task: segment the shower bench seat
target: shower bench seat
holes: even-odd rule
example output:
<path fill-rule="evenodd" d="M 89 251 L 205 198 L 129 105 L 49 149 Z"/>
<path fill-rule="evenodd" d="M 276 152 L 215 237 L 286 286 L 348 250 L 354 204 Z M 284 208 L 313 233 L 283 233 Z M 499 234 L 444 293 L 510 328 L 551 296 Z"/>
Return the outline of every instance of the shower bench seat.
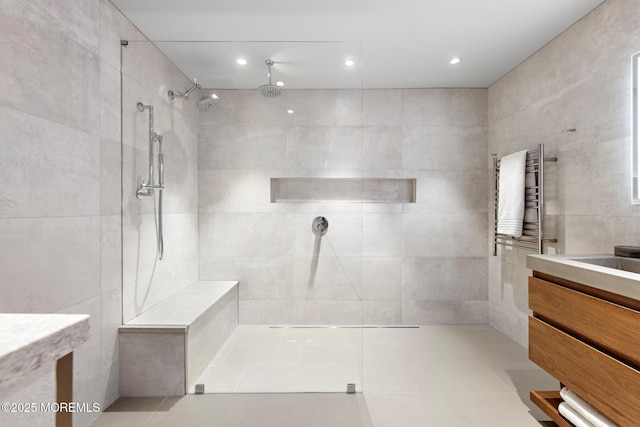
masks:
<path fill-rule="evenodd" d="M 119 328 L 120 396 L 175 396 L 187 394 L 204 369 L 234 330 L 238 324 L 238 281 L 197 281 L 131 320 Z"/>

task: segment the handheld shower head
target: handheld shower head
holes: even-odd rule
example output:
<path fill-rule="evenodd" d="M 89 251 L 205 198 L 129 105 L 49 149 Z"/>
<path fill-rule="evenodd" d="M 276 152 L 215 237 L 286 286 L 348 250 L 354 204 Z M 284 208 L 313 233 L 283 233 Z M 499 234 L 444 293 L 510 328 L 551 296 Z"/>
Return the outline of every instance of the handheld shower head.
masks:
<path fill-rule="evenodd" d="M 266 59 L 265 63 L 268 67 L 268 84 L 263 85 L 258 88 L 258 92 L 263 96 L 268 97 L 278 97 L 281 93 L 281 89 L 277 85 L 273 85 L 271 81 L 271 66 L 275 63 L 270 59 Z"/>

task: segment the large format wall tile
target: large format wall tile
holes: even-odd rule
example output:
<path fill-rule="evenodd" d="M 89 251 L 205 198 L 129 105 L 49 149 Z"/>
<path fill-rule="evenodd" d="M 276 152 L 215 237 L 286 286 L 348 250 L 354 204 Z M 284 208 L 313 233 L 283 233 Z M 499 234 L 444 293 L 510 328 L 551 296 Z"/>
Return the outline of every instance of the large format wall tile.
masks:
<path fill-rule="evenodd" d="M 284 205 L 270 202 L 270 195 L 271 177 L 282 177 L 286 174 L 284 170 L 258 169 L 200 169 L 199 171 L 199 183 L 200 189 L 198 201 L 200 213 L 227 212 L 284 212 Z"/>
<path fill-rule="evenodd" d="M 73 304 L 100 295 L 100 218 L 96 216 L 78 217 L 7 219 L 0 220 L 0 233 L 3 237 L 3 244 L 0 250 L 0 282 L 7 285 L 3 288 L 3 297 L 0 303 L 0 312 L 54 312 Z"/>
<path fill-rule="evenodd" d="M 97 135 L 100 128 L 100 101 L 99 97 L 100 69 L 99 57 L 95 51 L 89 49 L 64 33 L 58 31 L 59 24 L 52 16 L 40 13 L 37 5 L 34 13 L 28 4 L 4 0 L 4 4 L 0 11 L 0 20 L 5 23 L 3 30 L 3 42 L 0 46 L 0 54 L 12 67 L 0 80 L 0 104 Z M 45 10 L 57 10 L 51 4 Z M 89 10 L 94 5 L 79 10 Z"/>
<path fill-rule="evenodd" d="M 286 168 L 291 169 L 316 169 L 325 170 L 329 169 L 348 170 L 360 169 L 362 165 L 362 131 L 360 127 L 352 126 L 297 126 L 287 128 L 286 143 Z"/>
<path fill-rule="evenodd" d="M 483 324 L 487 323 L 488 317 L 488 303 L 486 300 L 474 301 L 457 301 L 435 300 L 402 300 L 402 320 L 403 324 Z"/>
<path fill-rule="evenodd" d="M 285 133 L 283 128 L 274 126 L 200 126 L 199 163 L 199 169 L 283 169 L 285 165 Z"/>
<path fill-rule="evenodd" d="M 287 125 L 292 127 L 303 126 L 362 126 L 362 99 L 360 90 L 296 90 L 294 91 L 286 91 L 287 108 L 292 108 L 296 112 L 287 116 Z"/>
<path fill-rule="evenodd" d="M 402 298 L 412 300 L 487 300 L 487 262 L 485 257 L 471 258 L 450 258 L 432 257 L 430 258 L 409 258 L 404 261 L 403 268 Z"/>
<path fill-rule="evenodd" d="M 101 275 L 101 292 L 107 292 L 116 289 L 120 289 L 122 285 L 122 219 L 120 215 L 102 216 L 100 225 L 101 229 L 101 267 L 100 271 Z"/>
<path fill-rule="evenodd" d="M 112 65 L 101 59 L 100 64 L 100 136 L 105 139 L 120 143 L 122 130 L 121 125 L 121 89 L 120 72 L 119 68 Z"/>
<path fill-rule="evenodd" d="M 388 89 L 382 90 L 365 90 L 362 92 L 363 112 L 362 124 L 365 126 L 402 126 L 402 92 L 398 90 Z"/>
<path fill-rule="evenodd" d="M 483 213 L 463 213 L 459 214 L 450 213 L 446 214 L 408 214 L 404 216 L 403 231 L 403 255 L 413 257 L 482 257 L 487 255 L 487 216 Z"/>
<path fill-rule="evenodd" d="M 223 256 L 256 257 L 272 257 L 283 256 L 287 253 L 284 215 L 277 214 L 265 214 L 259 213 L 251 214 L 216 213 L 214 214 L 203 214 L 199 215 L 200 227 L 200 246 L 199 253 L 201 257 Z"/>
<path fill-rule="evenodd" d="M 489 90 L 489 152 L 502 156 L 514 151 L 533 148 L 540 143 L 544 143 L 547 157 L 558 156 L 558 163 L 544 163 L 547 168 L 545 187 L 547 203 L 546 234 L 559 240 L 557 244 L 544 244 L 547 253 L 612 253 L 615 244 L 638 245 L 640 233 L 636 224 L 640 211 L 631 202 L 631 146 L 631 78 L 630 57 L 640 47 L 640 28 L 637 4 L 628 0 L 610 0 L 599 6 L 492 86 Z M 498 256 L 499 267 L 492 263 L 489 287 L 490 323 L 521 344 L 527 346 L 526 320 L 528 313 L 526 251 L 500 248 Z"/>
<path fill-rule="evenodd" d="M 164 214 L 164 255 L 162 260 L 157 260 L 157 245 L 155 224 L 153 214 L 123 216 L 123 309 L 125 322 L 172 295 L 197 280 L 198 238 L 198 217 L 196 213 L 190 214 Z"/>
<path fill-rule="evenodd" d="M 100 143 L 100 211 L 101 215 L 120 215 L 122 203 L 121 184 L 122 180 L 121 173 L 122 167 L 121 165 L 122 149 L 121 143 L 101 138 Z"/>
<path fill-rule="evenodd" d="M 117 343 L 117 329 L 122 320 L 121 192 L 120 39 L 145 38 L 108 0 L 19 1 L 3 0 L 0 9 L 2 43 L 0 52 L 7 66 L 0 69 L 0 134 L 1 148 L 0 179 L 5 184 L 0 192 L 0 233 L 4 238 L 0 258 L 0 281 L 4 286 L 0 311 L 85 313 L 90 315 L 91 337 L 74 354 L 74 399 L 79 402 L 96 402 L 106 409 L 118 396 L 119 385 Z M 191 165 L 197 162 L 197 132 L 195 124 L 195 106 L 193 106 L 192 133 Z M 96 414 L 78 413 L 73 415 L 75 425 L 87 425 Z M 193 244 L 191 258 L 192 280 L 197 276 L 197 245 Z M 197 240 L 196 220 L 192 239 Z"/>
<path fill-rule="evenodd" d="M 121 14 L 119 10 L 114 7 L 109 0 L 99 0 L 100 12 L 100 55 L 101 59 L 117 69 L 120 69 L 121 63 L 121 40 L 146 40 L 146 37 Z"/>
<path fill-rule="evenodd" d="M 485 90 L 388 90 L 343 91 L 339 90 L 285 91 L 286 107 L 296 111 L 283 122 L 254 91 L 216 91 L 222 100 L 217 110 L 200 118 L 199 199 L 200 224 L 199 269 L 200 280 L 240 279 L 240 323 L 322 323 L 357 322 L 398 324 L 409 321 L 450 322 L 452 318 L 467 322 L 486 320 L 486 305 L 474 303 L 487 299 L 486 286 L 488 161 L 487 156 L 487 95 Z M 328 178 L 332 177 L 417 178 L 417 202 L 404 204 L 339 202 L 270 203 L 270 181 L 274 177 Z M 462 271 L 431 284 L 417 279 L 424 269 L 403 269 L 403 263 L 418 257 L 444 257 L 452 261 L 442 264 Z M 405 298 L 450 299 L 442 310 L 452 310 L 450 316 L 428 314 L 402 302 L 404 275 L 410 284 Z M 311 221 L 320 214 L 330 222 L 329 232 L 321 240 L 311 233 Z"/>
<path fill-rule="evenodd" d="M 291 270 L 287 258 L 277 257 L 235 257 L 231 256 L 205 257 L 200 256 L 199 273 L 200 277 L 209 280 L 238 280 L 241 284 L 239 288 L 239 295 L 241 299 L 281 299 L 289 296 L 291 285 Z"/>
<path fill-rule="evenodd" d="M 407 89 L 402 91 L 402 126 L 448 126 L 452 127 L 461 126 L 469 127 L 474 126 L 486 126 L 488 118 L 487 113 L 487 91 L 483 89 Z"/>
<path fill-rule="evenodd" d="M 397 170 L 402 168 L 402 139 L 403 135 L 401 126 L 366 126 L 362 128 L 362 165 L 363 169 L 385 170 Z"/>
<path fill-rule="evenodd" d="M 413 174 L 418 181 L 415 204 L 403 204 L 403 213 L 458 213 L 487 212 L 488 175 L 486 169 L 481 170 L 426 171 L 418 171 Z"/>
<path fill-rule="evenodd" d="M 0 129 L 0 149 L 3 154 L 0 160 L 0 178 L 3 184 L 0 194 L 0 218 L 22 217 L 94 215 L 100 214 L 100 141 L 98 137 L 65 126 L 5 107 L 0 107 L 3 125 Z M 51 188 L 55 189 L 56 197 L 51 197 Z"/>
<path fill-rule="evenodd" d="M 364 257 L 362 261 L 363 276 L 362 281 L 362 296 L 364 300 L 400 300 L 402 295 L 402 282 L 403 278 L 402 265 L 403 257 Z"/>
<path fill-rule="evenodd" d="M 74 0 L 70 0 L 52 3 L 46 0 L 35 0 L 29 2 L 29 9 L 43 19 L 53 26 L 62 34 L 82 45 L 88 50 L 97 51 L 99 47 L 99 15 L 100 11 L 99 2 L 94 1 Z"/>
<path fill-rule="evenodd" d="M 440 125 L 438 126 L 417 126 L 403 127 L 403 169 L 418 170 L 449 170 L 453 169 L 464 170 L 482 170 L 486 168 L 487 141 L 487 126 L 458 126 L 454 127 Z"/>

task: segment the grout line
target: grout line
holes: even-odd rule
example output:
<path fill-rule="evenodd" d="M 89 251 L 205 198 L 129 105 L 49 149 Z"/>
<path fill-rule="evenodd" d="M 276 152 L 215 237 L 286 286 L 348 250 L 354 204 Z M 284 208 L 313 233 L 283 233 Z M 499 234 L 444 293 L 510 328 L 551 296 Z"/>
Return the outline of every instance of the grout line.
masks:
<path fill-rule="evenodd" d="M 238 388 L 241 382 L 244 377 L 247 370 L 247 365 L 243 366 L 243 370 L 237 381 L 233 388 L 233 391 L 234 393 L 238 392 Z"/>
<path fill-rule="evenodd" d="M 167 399 L 169 397 L 165 396 L 162 400 L 154 409 L 148 416 L 145 420 L 142 425 L 145 426 L 151 424 L 148 424 L 150 420 L 153 416 L 155 414 L 159 411 L 158 410 Z"/>

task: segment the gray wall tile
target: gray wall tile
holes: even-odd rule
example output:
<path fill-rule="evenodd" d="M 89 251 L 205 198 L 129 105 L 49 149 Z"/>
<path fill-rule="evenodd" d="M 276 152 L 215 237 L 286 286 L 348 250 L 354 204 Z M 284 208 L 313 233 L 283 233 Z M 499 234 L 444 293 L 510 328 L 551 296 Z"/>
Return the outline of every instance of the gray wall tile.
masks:
<path fill-rule="evenodd" d="M 558 244 L 546 244 L 548 253 L 612 253 L 615 244 L 639 245 L 640 233 L 636 225 L 639 212 L 630 202 L 630 119 L 630 56 L 637 51 L 640 38 L 637 7 L 632 1 L 606 1 L 489 88 L 489 152 L 501 156 L 517 150 L 533 148 L 544 141 L 547 155 L 559 157 L 557 164 L 544 163 L 549 172 L 545 190 L 548 197 L 546 235 L 559 238 Z M 490 323 L 522 345 L 527 345 L 526 319 L 528 315 L 526 251 L 501 249 L 497 259 L 500 266 L 492 265 L 489 283 Z M 566 132 L 573 127 L 576 132 Z"/>
<path fill-rule="evenodd" d="M 24 217 L 90 215 L 98 215 L 100 207 L 100 141 L 98 137 L 65 126 L 5 107 L 0 107 L 3 125 L 0 131 L 0 148 L 3 153 L 0 163 L 0 178 L 4 184 L 0 194 L 0 218 Z M 51 188 L 55 189 L 55 197 L 51 197 Z"/>
<path fill-rule="evenodd" d="M 465 322 L 487 320 L 487 306 L 475 302 L 487 300 L 486 258 L 488 249 L 487 92 L 482 90 L 389 90 L 359 91 L 341 90 L 284 91 L 287 105 L 296 111 L 281 124 L 278 116 L 266 121 L 260 114 L 269 114 L 264 101 L 252 91 L 217 91 L 231 100 L 224 110 L 200 117 L 199 203 L 200 217 L 199 273 L 202 280 L 240 279 L 240 323 L 335 323 L 338 317 L 348 321 L 397 324 L 408 321 L 449 322 L 455 318 Z M 418 200 L 416 204 L 304 203 L 268 203 L 270 177 L 359 177 L 418 178 Z M 443 282 L 441 294 L 449 298 L 450 318 L 444 315 L 427 315 L 402 302 L 403 262 L 419 257 L 444 257 L 451 257 L 448 266 L 462 271 Z M 318 241 L 311 232 L 311 222 L 316 215 L 326 216 L 330 223 L 329 233 Z M 417 269 L 411 273 L 416 295 L 422 292 Z M 286 148 L 285 163 L 280 153 Z M 342 312 L 347 308 L 360 314 Z"/>

